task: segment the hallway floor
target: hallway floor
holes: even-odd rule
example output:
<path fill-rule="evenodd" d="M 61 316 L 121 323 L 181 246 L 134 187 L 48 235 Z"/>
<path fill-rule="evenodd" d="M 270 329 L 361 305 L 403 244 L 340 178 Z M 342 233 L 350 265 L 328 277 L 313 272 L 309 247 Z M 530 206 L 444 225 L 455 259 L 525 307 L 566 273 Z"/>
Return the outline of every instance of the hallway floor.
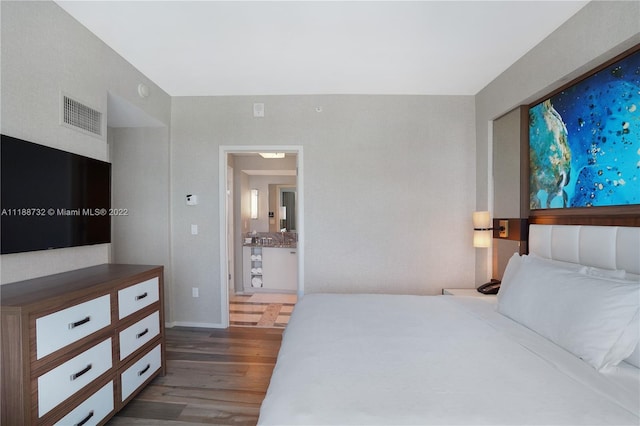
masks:
<path fill-rule="evenodd" d="M 259 293 L 252 294 L 239 294 L 230 296 L 230 302 L 229 309 L 231 326 L 267 327 L 284 328 L 288 323 L 292 311 L 297 300 L 297 296 L 293 294 Z"/>

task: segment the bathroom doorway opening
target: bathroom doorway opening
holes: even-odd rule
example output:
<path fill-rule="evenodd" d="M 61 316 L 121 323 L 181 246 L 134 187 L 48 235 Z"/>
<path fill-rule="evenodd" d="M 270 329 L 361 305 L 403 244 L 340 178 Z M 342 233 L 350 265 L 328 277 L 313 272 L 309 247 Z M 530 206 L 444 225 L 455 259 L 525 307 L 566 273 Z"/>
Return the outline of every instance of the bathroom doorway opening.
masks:
<path fill-rule="evenodd" d="M 284 327 L 295 303 L 304 292 L 304 200 L 303 151 L 301 146 L 221 146 L 219 153 L 220 187 L 220 275 L 222 326 L 235 326 Z M 279 162 L 265 163 L 258 153 L 284 153 L 287 157 L 288 172 L 278 170 Z M 293 268 L 278 266 L 275 270 L 291 270 L 294 276 L 282 277 L 273 275 L 274 265 L 282 265 L 277 262 L 294 262 Z M 290 197 L 283 201 L 280 190 L 282 186 L 296 189 L 293 204 Z M 263 250 L 269 259 L 280 258 L 263 266 L 260 262 L 251 262 L 246 259 L 262 259 Z M 258 202 L 256 213 L 250 212 L 250 207 L 253 189 L 258 189 L 255 198 Z M 274 283 L 286 282 L 281 292 L 278 286 L 268 288 Z M 285 219 L 295 217 L 295 225 Z M 287 173 L 291 178 L 283 180 Z M 262 282 L 264 272 L 264 289 Z"/>

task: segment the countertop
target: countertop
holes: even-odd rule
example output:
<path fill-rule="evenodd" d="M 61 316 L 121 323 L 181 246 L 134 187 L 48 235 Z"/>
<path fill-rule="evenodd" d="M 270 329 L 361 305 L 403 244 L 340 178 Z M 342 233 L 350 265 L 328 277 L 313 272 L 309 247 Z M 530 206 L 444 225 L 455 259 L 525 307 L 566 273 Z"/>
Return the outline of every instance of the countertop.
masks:
<path fill-rule="evenodd" d="M 297 244 L 243 244 L 243 247 L 251 247 L 272 248 L 286 248 L 290 249 L 293 248 L 297 248 Z"/>

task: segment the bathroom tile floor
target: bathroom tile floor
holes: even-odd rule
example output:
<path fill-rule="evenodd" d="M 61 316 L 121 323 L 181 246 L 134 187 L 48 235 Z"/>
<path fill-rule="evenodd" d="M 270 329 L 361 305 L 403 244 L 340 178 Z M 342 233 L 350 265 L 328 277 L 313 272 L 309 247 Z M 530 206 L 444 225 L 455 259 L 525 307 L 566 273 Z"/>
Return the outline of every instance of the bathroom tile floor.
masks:
<path fill-rule="evenodd" d="M 230 316 L 230 325 L 232 326 L 284 328 L 287 324 L 298 297 L 294 294 L 258 293 L 252 294 L 238 294 L 230 296 L 229 310 Z"/>

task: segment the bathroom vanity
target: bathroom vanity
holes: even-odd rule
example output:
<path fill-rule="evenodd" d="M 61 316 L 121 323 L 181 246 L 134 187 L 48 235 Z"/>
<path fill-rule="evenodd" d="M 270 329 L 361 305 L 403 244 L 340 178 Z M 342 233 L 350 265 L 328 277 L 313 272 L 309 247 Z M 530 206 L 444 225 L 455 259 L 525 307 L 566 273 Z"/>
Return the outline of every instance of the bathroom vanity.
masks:
<path fill-rule="evenodd" d="M 297 289 L 297 248 L 293 245 L 245 245 L 243 248 L 243 284 L 245 292 L 258 292 L 262 291 L 269 292 L 295 292 Z"/>

